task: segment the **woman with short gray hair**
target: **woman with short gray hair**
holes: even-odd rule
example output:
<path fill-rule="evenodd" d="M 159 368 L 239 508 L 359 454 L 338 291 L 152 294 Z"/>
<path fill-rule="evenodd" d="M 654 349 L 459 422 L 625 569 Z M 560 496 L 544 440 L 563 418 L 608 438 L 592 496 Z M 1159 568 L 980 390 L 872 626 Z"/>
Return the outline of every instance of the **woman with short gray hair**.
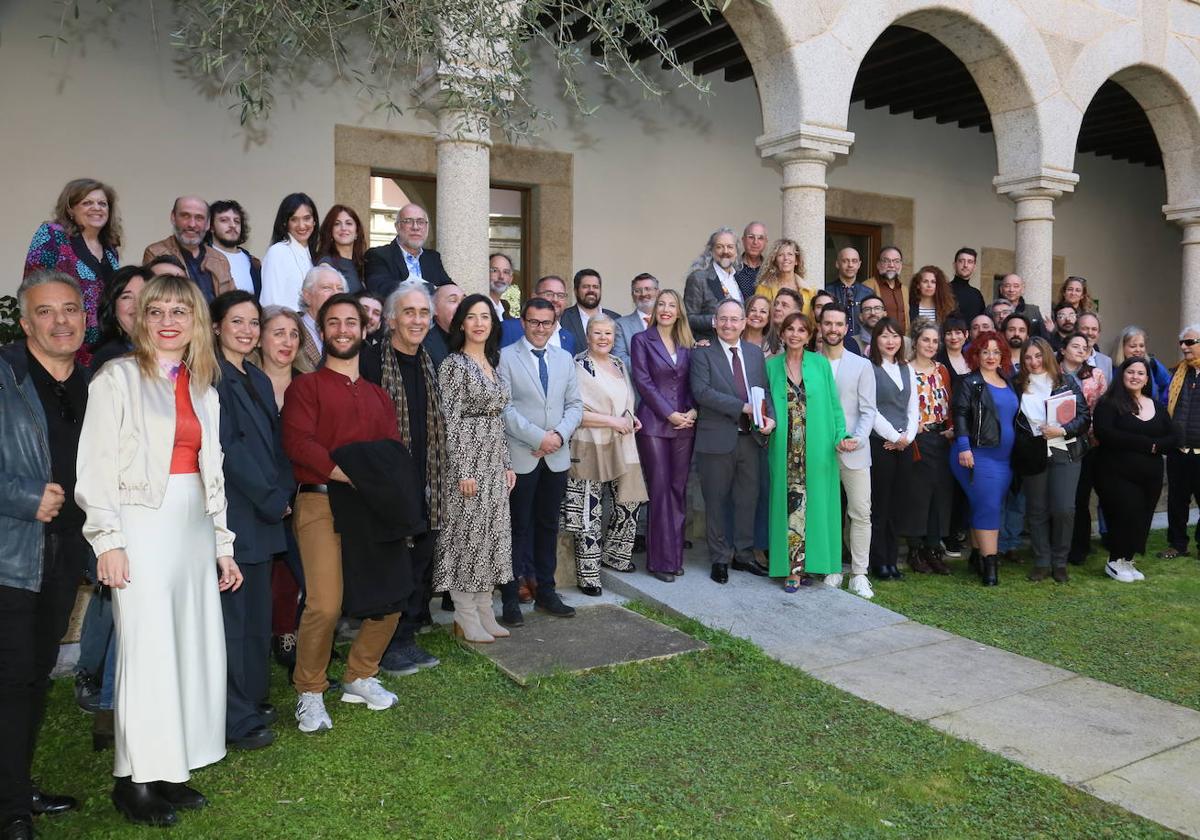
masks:
<path fill-rule="evenodd" d="M 600 564 L 622 573 L 635 571 L 632 556 L 639 509 L 648 498 L 634 435 L 642 426 L 635 414 L 634 390 L 623 362 L 612 353 L 616 337 L 616 323 L 602 312 L 589 320 L 586 331 L 588 349 L 575 356 L 579 387 L 584 406 L 582 422 L 570 441 L 572 462 L 562 509 L 563 528 L 573 534 L 578 585 L 583 595 L 600 596 Z M 604 514 L 604 496 L 612 498 L 610 517 Z"/>

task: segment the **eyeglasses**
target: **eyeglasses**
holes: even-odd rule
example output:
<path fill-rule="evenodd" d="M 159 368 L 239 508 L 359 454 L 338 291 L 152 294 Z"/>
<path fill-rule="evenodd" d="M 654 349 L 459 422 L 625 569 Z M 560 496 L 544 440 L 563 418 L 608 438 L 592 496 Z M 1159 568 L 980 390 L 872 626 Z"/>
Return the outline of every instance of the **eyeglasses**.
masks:
<path fill-rule="evenodd" d="M 1188 338 L 1179 340 L 1179 345 L 1187 347 L 1191 347 L 1199 343 L 1200 343 L 1200 339 L 1192 338 Z"/>
<path fill-rule="evenodd" d="M 401 226 L 419 228 L 427 227 L 429 223 L 428 219 L 414 218 L 402 218 L 398 220 L 397 224 Z"/>
<path fill-rule="evenodd" d="M 539 291 L 536 296 L 549 300 L 566 300 L 567 296 L 566 292 Z"/>
<path fill-rule="evenodd" d="M 157 307 L 151 307 L 146 310 L 145 315 L 148 320 L 154 322 L 165 320 L 168 314 L 176 321 L 185 321 L 191 319 L 192 313 L 190 308 L 182 306 L 179 306 L 168 309 L 164 309 Z"/>
<path fill-rule="evenodd" d="M 902 265 L 902 259 L 896 258 L 889 259 L 881 258 L 877 261 L 881 265 L 893 265 L 897 266 Z"/>
<path fill-rule="evenodd" d="M 529 326 L 536 329 L 549 329 L 553 327 L 556 321 L 552 320 L 538 320 L 527 318 L 523 321 Z"/>
<path fill-rule="evenodd" d="M 59 403 L 59 413 L 60 419 L 74 426 L 77 421 L 77 417 L 73 407 L 70 402 L 64 382 L 56 382 L 54 386 L 53 391 Z"/>
<path fill-rule="evenodd" d="M 885 307 L 877 305 L 861 307 L 861 312 L 865 314 L 870 313 L 879 313 L 885 311 Z"/>

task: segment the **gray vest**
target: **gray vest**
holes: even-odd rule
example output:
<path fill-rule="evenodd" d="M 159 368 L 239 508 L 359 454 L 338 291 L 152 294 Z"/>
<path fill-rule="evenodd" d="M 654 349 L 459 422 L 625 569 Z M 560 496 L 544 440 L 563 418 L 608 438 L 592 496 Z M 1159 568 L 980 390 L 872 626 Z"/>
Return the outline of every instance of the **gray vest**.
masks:
<path fill-rule="evenodd" d="M 904 434 L 910 431 L 906 428 L 908 419 L 908 405 L 914 383 L 911 369 L 908 364 L 900 364 L 900 371 L 903 388 L 897 388 L 896 384 L 880 365 L 873 366 L 876 380 L 876 403 L 878 412 L 884 416 L 899 433 Z"/>

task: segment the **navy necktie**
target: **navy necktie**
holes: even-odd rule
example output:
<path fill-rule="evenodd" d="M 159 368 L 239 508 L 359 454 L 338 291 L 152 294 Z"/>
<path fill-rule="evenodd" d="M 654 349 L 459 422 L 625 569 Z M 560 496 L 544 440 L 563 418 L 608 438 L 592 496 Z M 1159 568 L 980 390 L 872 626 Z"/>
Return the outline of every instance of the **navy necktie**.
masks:
<path fill-rule="evenodd" d="M 546 349 L 533 349 L 531 352 L 538 358 L 539 377 L 544 394 L 548 394 L 549 377 L 547 365 L 545 359 Z"/>

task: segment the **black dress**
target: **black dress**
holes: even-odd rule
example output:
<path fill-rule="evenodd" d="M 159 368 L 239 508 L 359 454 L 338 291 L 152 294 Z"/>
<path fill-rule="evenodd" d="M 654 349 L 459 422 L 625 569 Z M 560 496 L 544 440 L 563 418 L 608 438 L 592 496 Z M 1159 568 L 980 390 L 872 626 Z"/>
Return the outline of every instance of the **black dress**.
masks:
<path fill-rule="evenodd" d="M 1130 559 L 1144 553 L 1154 511 L 1161 493 L 1163 478 L 1163 455 L 1175 445 L 1176 433 L 1167 413 L 1161 405 L 1155 403 L 1155 416 L 1144 420 L 1133 414 L 1121 411 L 1107 396 L 1098 402 L 1094 414 L 1094 429 L 1100 444 L 1096 457 L 1095 485 L 1108 527 L 1109 552 L 1112 559 Z"/>

